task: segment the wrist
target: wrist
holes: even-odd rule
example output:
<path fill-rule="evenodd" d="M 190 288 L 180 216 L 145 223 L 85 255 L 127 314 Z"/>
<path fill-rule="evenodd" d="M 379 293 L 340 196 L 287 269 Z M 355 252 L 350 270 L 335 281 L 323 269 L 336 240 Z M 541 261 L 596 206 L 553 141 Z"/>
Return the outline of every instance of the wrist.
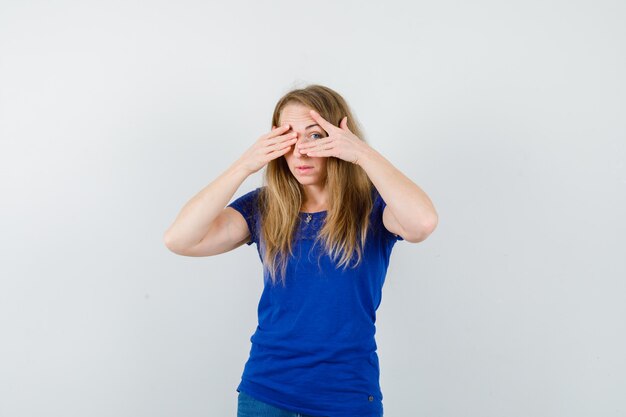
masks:
<path fill-rule="evenodd" d="M 238 160 L 230 166 L 227 170 L 230 174 L 234 175 L 244 180 L 253 173 L 248 169 Z"/>
<path fill-rule="evenodd" d="M 354 163 L 362 167 L 368 164 L 371 160 L 375 158 L 377 154 L 376 150 L 364 142 L 357 152 L 357 161 Z"/>

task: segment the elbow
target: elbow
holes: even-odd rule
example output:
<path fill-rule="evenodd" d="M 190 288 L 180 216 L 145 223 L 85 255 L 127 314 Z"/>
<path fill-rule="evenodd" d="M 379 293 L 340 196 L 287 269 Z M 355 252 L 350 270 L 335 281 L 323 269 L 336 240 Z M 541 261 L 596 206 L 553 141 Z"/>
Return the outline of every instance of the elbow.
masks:
<path fill-rule="evenodd" d="M 436 228 L 438 224 L 438 217 L 437 213 L 434 213 L 432 218 L 427 222 L 425 224 L 423 229 L 427 231 L 427 235 L 430 235 Z"/>
<path fill-rule="evenodd" d="M 166 248 L 172 251 L 173 242 L 172 242 L 170 237 L 167 234 L 163 236 L 163 242 Z"/>
<path fill-rule="evenodd" d="M 166 231 L 163 236 L 163 242 L 166 248 L 173 252 L 178 254 L 179 252 L 176 248 L 176 243 L 173 237 Z"/>
<path fill-rule="evenodd" d="M 166 248 L 171 252 L 177 255 L 186 256 L 186 254 L 184 250 L 179 246 L 178 246 L 176 242 L 166 237 L 165 236 L 163 240 Z"/>
<path fill-rule="evenodd" d="M 427 239 L 433 232 L 437 226 L 438 222 L 438 217 L 436 217 L 431 221 L 427 222 L 423 224 L 416 230 L 410 233 L 406 233 L 406 236 L 402 236 L 405 240 L 411 243 L 419 243 Z"/>
<path fill-rule="evenodd" d="M 421 241 L 425 240 L 428 237 L 433 233 L 436 228 L 438 224 L 438 217 L 436 214 L 435 217 L 430 221 L 425 224 L 424 224 L 423 228 Z"/>

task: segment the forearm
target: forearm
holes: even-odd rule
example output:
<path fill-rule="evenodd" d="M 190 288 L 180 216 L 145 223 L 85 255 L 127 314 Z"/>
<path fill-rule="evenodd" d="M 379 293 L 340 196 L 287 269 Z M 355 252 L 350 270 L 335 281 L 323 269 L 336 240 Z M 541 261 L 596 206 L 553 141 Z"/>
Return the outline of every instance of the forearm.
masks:
<path fill-rule="evenodd" d="M 218 177 L 199 192 L 185 204 L 173 223 L 166 231 L 164 235 L 164 240 L 167 246 L 190 247 L 200 242 L 207 232 L 211 224 L 229 202 L 242 183 L 249 175 L 237 161 Z"/>
<path fill-rule="evenodd" d="M 438 216 L 430 198 L 424 191 L 378 152 L 365 143 L 358 157 L 358 163 L 365 171 L 396 219 L 407 233 L 416 236 L 426 235 L 432 232 L 438 221 Z"/>

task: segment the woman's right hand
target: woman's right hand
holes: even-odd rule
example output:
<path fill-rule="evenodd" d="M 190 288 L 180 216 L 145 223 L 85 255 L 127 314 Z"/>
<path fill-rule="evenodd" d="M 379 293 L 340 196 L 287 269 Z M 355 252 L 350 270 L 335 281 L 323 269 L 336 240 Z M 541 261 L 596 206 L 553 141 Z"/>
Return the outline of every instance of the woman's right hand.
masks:
<path fill-rule="evenodd" d="M 270 161 L 288 153 L 292 146 L 296 143 L 297 137 L 295 132 L 285 134 L 289 128 L 289 124 L 285 124 L 277 128 L 273 127 L 271 132 L 265 134 L 259 137 L 257 141 L 240 157 L 238 162 L 251 174 L 258 171 Z"/>

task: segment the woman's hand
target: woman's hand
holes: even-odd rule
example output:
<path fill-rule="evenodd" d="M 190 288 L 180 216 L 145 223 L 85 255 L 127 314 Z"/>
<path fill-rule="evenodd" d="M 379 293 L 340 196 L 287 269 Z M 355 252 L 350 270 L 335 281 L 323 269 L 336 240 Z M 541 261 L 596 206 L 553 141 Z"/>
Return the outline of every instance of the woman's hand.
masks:
<path fill-rule="evenodd" d="M 360 139 L 350 131 L 347 125 L 347 115 L 341 121 L 339 127 L 332 124 L 319 115 L 315 110 L 310 110 L 311 117 L 325 130 L 328 135 L 327 137 L 304 143 L 298 144 L 295 151 L 313 157 L 336 157 L 352 163 L 358 163 L 358 158 L 364 148 L 367 144 Z"/>
<path fill-rule="evenodd" d="M 271 132 L 265 134 L 259 137 L 257 141 L 240 157 L 238 162 L 251 174 L 258 171 L 270 161 L 288 153 L 292 146 L 296 141 L 297 137 L 295 132 L 284 134 L 289 128 L 289 124 L 285 124 L 278 128 L 273 127 Z"/>

